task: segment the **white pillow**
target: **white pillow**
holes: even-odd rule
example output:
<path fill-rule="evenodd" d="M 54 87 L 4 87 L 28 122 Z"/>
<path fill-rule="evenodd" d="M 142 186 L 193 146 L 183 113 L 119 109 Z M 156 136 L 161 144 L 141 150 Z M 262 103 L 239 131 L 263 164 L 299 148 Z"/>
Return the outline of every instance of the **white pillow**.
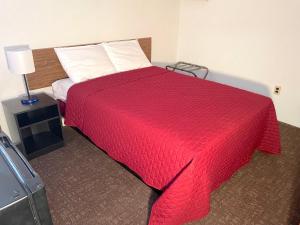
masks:
<path fill-rule="evenodd" d="M 68 90 L 74 85 L 74 82 L 69 78 L 64 78 L 66 79 L 61 79 L 56 81 L 52 83 L 52 87 L 54 98 L 59 100 L 66 101 L 67 97 Z"/>
<path fill-rule="evenodd" d="M 103 47 L 99 45 L 86 45 L 88 46 L 67 47 L 59 48 L 55 48 L 55 51 L 65 71 L 71 80 L 75 83 L 81 82 L 98 77 L 114 73 L 117 71 L 112 64 L 105 51 Z"/>
<path fill-rule="evenodd" d="M 110 42 L 99 44 L 104 47 L 111 61 L 119 73 L 120 72 L 125 71 L 152 66 L 147 57 L 146 57 L 137 40 L 132 40 L 128 41 Z"/>

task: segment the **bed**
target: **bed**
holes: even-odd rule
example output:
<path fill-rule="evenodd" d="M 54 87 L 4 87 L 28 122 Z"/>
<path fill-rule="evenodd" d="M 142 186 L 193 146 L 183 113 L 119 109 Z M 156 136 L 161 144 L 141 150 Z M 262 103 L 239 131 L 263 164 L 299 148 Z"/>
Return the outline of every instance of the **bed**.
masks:
<path fill-rule="evenodd" d="M 65 124 L 77 128 L 113 159 L 124 164 L 139 175 L 147 185 L 162 191 L 161 195 L 152 207 L 149 225 L 177 225 L 202 218 L 209 212 L 211 192 L 227 180 L 242 166 L 248 163 L 256 149 L 269 153 L 276 154 L 280 153 L 280 142 L 278 124 L 274 107 L 271 99 L 263 96 L 217 83 L 183 75 L 157 67 L 153 66 L 145 68 L 115 73 L 110 75 L 71 85 L 67 89 Z"/>

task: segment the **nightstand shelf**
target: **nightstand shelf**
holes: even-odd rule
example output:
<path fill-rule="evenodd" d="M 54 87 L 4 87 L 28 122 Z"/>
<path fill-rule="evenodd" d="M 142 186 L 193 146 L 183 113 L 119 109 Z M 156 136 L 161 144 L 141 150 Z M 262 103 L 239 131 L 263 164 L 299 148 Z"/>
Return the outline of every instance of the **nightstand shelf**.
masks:
<path fill-rule="evenodd" d="M 43 122 L 48 119 L 50 119 L 56 116 L 57 118 L 59 115 L 57 105 L 52 105 L 39 109 L 21 113 L 16 115 L 18 122 L 19 126 L 21 127 L 34 124 L 39 122 Z"/>
<path fill-rule="evenodd" d="M 33 125 L 37 125 L 47 122 L 57 119 L 60 119 L 60 117 L 58 116 L 51 118 L 36 122 L 29 124 L 25 126 L 20 127 L 21 131 L 23 129 L 29 128 L 27 127 L 32 127 Z"/>
<path fill-rule="evenodd" d="M 58 136 L 57 136 L 50 132 L 42 132 L 25 138 L 23 139 L 23 143 L 25 147 L 27 150 L 27 154 L 29 157 L 30 158 L 37 152 L 41 153 L 42 150 L 44 154 L 45 153 L 54 149 L 61 146 L 60 144 L 61 142 L 61 138 Z"/>
<path fill-rule="evenodd" d="M 13 134 L 12 140 L 19 148 L 26 157 L 30 159 L 58 148 L 64 146 L 61 124 L 61 119 L 59 109 L 56 101 L 46 94 L 41 93 L 36 95 L 40 100 L 40 102 L 34 105 L 22 105 L 19 98 L 7 100 L 2 103 L 4 107 L 5 114 L 9 125 L 10 133 Z"/>

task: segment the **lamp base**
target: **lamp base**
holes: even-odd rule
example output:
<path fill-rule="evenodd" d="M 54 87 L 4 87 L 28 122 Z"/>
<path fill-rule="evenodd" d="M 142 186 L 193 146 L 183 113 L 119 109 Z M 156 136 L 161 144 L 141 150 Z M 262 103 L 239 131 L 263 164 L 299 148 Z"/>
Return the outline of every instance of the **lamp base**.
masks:
<path fill-rule="evenodd" d="M 35 104 L 39 102 L 39 99 L 35 96 L 30 96 L 30 98 L 26 99 L 22 99 L 21 102 L 23 105 L 31 105 Z"/>

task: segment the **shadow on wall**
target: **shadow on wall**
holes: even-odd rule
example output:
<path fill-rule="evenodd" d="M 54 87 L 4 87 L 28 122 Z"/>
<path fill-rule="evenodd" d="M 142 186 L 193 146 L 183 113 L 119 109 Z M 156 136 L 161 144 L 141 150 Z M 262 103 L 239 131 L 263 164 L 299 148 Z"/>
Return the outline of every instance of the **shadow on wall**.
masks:
<path fill-rule="evenodd" d="M 239 78 L 239 77 L 214 71 L 210 71 L 208 75 L 207 80 L 209 80 L 228 85 L 259 94 L 266 96 L 271 97 L 271 94 L 269 88 L 265 85 L 264 84 L 253 81 L 248 80 Z"/>
<path fill-rule="evenodd" d="M 271 93 L 269 89 L 266 85 L 257 82 L 244 79 L 241 78 L 233 75 L 227 74 L 212 70 L 210 70 L 207 77 L 207 80 L 213 81 L 215 82 L 224 84 L 238 88 L 249 91 L 266 96 L 271 97 Z M 153 65 L 164 68 L 166 68 L 164 67 L 170 63 L 162 62 L 152 62 Z M 197 76 L 202 77 L 204 76 L 204 72 L 196 72 Z M 179 72 L 187 75 L 191 75 L 192 74 L 187 74 L 183 72 Z"/>

